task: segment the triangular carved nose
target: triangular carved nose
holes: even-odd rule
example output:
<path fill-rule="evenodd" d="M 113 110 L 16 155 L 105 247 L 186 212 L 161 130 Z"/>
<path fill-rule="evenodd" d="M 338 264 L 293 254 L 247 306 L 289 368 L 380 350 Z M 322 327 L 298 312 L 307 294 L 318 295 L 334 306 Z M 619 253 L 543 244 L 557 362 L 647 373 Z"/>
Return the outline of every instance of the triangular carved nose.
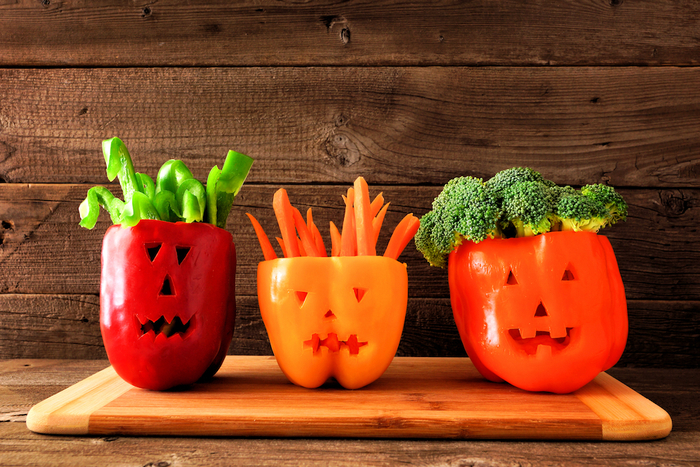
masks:
<path fill-rule="evenodd" d="M 336 317 L 334 313 L 330 310 L 329 310 L 325 313 L 324 317 L 328 319 L 332 320 L 336 319 Z"/>
<path fill-rule="evenodd" d="M 537 308 L 534 316 L 537 317 L 541 317 L 548 316 L 548 314 L 542 302 L 540 302 Z"/>
<path fill-rule="evenodd" d="M 164 296 L 168 296 L 175 295 L 174 290 L 173 290 L 169 276 L 166 275 L 160 292 L 159 295 Z"/>

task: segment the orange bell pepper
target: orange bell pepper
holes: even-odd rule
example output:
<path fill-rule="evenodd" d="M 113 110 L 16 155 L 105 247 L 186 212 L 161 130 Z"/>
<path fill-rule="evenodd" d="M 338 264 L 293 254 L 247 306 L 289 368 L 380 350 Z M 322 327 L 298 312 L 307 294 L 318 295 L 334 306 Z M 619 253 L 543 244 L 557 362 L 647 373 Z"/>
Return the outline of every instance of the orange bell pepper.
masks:
<path fill-rule="evenodd" d="M 624 289 L 613 250 L 606 237 L 586 232 L 550 232 L 538 236 L 506 239 L 487 239 L 478 243 L 464 242 L 449 255 L 448 274 L 454 318 L 466 351 L 477 369 L 490 381 L 506 381 L 524 390 L 563 393 L 575 391 L 589 382 L 600 372 L 609 368 L 617 362 L 625 347 L 628 329 L 627 309 Z"/>
<path fill-rule="evenodd" d="M 291 382 L 307 388 L 319 387 L 333 376 L 344 388 L 353 389 L 362 387 L 374 381 L 382 375 L 393 359 L 400 341 L 406 312 L 408 283 L 406 265 L 393 259 L 381 256 L 350 256 L 346 257 L 302 257 L 276 259 L 259 263 L 257 279 L 260 310 L 274 354 L 281 369 Z"/>
<path fill-rule="evenodd" d="M 266 261 L 259 263 L 257 280 L 259 305 L 273 351 L 280 367 L 291 382 L 311 389 L 320 386 L 333 376 L 344 388 L 353 389 L 362 387 L 378 379 L 390 364 L 397 350 L 403 328 L 407 303 L 407 269 L 397 259 L 419 227 L 419 219 L 411 214 L 406 215 L 394 231 L 383 256 L 376 256 L 376 242 L 388 207 L 381 193 L 370 203 L 368 184 L 360 176 L 344 197 L 345 206 L 342 232 L 330 221 L 331 249 L 329 257 L 309 208 L 306 223 L 300 212 L 292 206 L 284 188 L 274 194 L 273 205 L 282 236 L 277 239 L 285 258 L 278 258 L 262 227 L 252 215 L 248 214 L 260 242 Z"/>

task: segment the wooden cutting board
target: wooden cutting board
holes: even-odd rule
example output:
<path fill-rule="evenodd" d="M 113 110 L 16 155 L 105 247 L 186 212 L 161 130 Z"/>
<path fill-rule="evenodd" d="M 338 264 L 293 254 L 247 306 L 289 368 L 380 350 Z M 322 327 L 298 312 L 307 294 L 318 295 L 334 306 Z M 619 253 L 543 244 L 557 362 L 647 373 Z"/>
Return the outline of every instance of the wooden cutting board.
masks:
<path fill-rule="evenodd" d="M 228 356 L 217 376 L 210 381 L 177 390 L 158 392 L 137 389 L 126 383 L 109 367 L 34 406 L 27 417 L 27 425 L 32 431 L 51 434 L 98 435 L 257 436 L 292 437 L 531 439 L 644 440 L 666 437 L 671 430 L 671 419 L 663 409 L 605 373 L 575 393 L 567 395 L 525 392 L 506 384 L 491 383 L 482 378 L 467 358 L 396 358 L 383 376 L 371 385 L 358 390 L 347 390 L 332 382 L 317 389 L 306 389 L 288 383 L 273 357 Z"/>

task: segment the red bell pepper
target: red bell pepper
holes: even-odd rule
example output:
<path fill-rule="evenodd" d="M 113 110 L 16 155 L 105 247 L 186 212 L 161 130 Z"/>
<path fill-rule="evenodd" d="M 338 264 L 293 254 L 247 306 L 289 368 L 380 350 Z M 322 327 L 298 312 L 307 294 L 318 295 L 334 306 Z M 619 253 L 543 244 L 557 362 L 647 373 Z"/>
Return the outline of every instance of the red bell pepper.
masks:
<path fill-rule="evenodd" d="M 233 333 L 235 314 L 235 296 L 234 283 L 236 256 L 231 234 L 211 224 L 142 220 L 132 227 L 112 226 L 106 231 L 103 242 L 100 302 L 100 322 L 103 339 L 110 362 L 124 380 L 137 387 L 158 390 L 193 383 L 203 377 L 215 374 L 226 355 Z"/>
<path fill-rule="evenodd" d="M 551 232 L 537 236 L 506 239 L 487 239 L 478 243 L 466 241 L 449 255 L 448 268 L 451 302 L 457 327 L 466 350 L 473 363 L 483 376 L 492 381 L 506 381 L 524 390 L 563 393 L 575 391 L 589 382 L 600 372 L 609 368 L 619 360 L 626 343 L 628 328 L 625 294 L 613 249 L 606 237 L 584 232 Z"/>
<path fill-rule="evenodd" d="M 102 143 L 109 181 L 119 178 L 124 200 L 117 198 L 105 187 L 92 187 L 79 208 L 82 226 L 91 230 L 96 225 L 101 207 L 108 211 L 114 225 L 108 229 L 103 240 L 100 320 L 103 339 L 109 359 L 117 373 L 126 381 L 141 388 L 160 390 L 194 382 L 203 377 L 213 376 L 222 364 L 232 337 L 235 314 L 234 282 L 236 255 L 231 235 L 224 229 L 234 199 L 243 184 L 253 162 L 251 157 L 229 150 L 221 170 L 216 165 L 211 169 L 205 186 L 195 178 L 182 161 L 169 159 L 160 169 L 155 182 L 149 175 L 135 172 L 129 152 L 121 139 L 114 137 Z"/>

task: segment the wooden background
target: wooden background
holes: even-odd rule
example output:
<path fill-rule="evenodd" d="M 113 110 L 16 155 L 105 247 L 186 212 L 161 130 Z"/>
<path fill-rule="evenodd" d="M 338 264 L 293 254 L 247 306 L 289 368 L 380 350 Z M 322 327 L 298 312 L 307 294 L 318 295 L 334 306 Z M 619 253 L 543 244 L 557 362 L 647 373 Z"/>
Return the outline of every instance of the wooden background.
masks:
<path fill-rule="evenodd" d="M 616 251 L 628 299 L 631 336 L 619 366 L 698 368 L 700 333 L 700 3 L 687 0 L 594 0 L 544 1 L 486 0 L 417 2 L 377 1 L 253 0 L 235 2 L 129 1 L 0 0 L 0 358 L 105 358 L 98 326 L 101 237 L 110 222 L 105 214 L 92 232 L 79 227 L 78 205 L 91 185 L 108 184 L 100 141 L 119 135 L 130 149 L 138 171 L 153 175 L 167 158 L 183 158 L 199 180 L 233 148 L 257 160 L 227 223 L 238 247 L 237 326 L 230 354 L 271 354 L 255 295 L 255 270 L 262 256 L 245 212 L 256 215 L 270 235 L 277 230 L 270 203 L 275 189 L 285 187 L 297 207 L 313 206 L 317 225 L 342 222 L 341 195 L 359 174 L 369 181 L 371 195 L 382 191 L 392 206 L 385 225 L 394 226 L 405 213 L 424 214 L 445 182 L 462 174 L 486 177 L 511 166 L 530 166 L 560 184 L 610 183 L 629 202 L 629 221 L 604 230 Z M 411 243 L 402 257 L 409 267 L 410 295 L 400 356 L 456 356 L 465 354 L 452 319 L 445 271 L 429 267 Z M 380 244 L 389 240 L 386 226 Z"/>

